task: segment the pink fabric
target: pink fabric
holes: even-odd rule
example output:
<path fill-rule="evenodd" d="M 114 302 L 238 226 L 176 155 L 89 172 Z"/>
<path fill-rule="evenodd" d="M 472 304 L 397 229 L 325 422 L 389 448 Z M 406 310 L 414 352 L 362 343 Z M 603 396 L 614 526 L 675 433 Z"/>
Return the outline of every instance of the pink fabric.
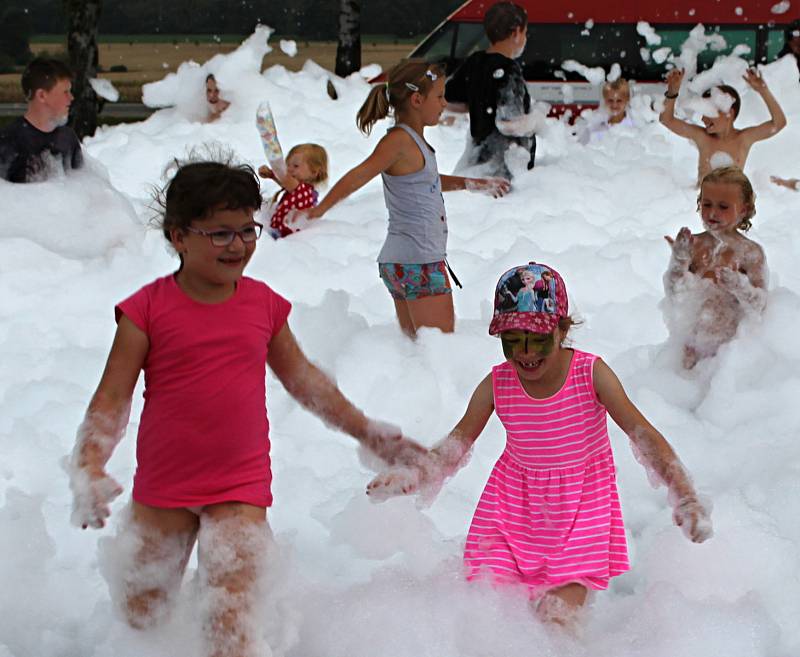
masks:
<path fill-rule="evenodd" d="M 268 429 L 265 396 L 266 361 L 270 340 L 285 324 L 291 304 L 263 283 L 247 277 L 241 278 L 233 296 L 221 304 L 202 304 L 185 295 L 171 274 L 147 285 L 115 307 L 118 322 L 122 313 L 149 336 L 150 346 L 144 365 L 145 382 L 144 405 L 139 427 L 133 497 L 139 503 L 159 507 L 189 507 L 229 501 L 238 501 L 265 507 L 272 503 Z"/>
<path fill-rule="evenodd" d="M 270 227 L 280 231 L 281 237 L 285 237 L 296 231 L 286 225 L 285 220 L 288 214 L 292 210 L 302 210 L 311 208 L 317 205 L 318 199 L 318 194 L 312 185 L 302 182 L 292 192 L 284 191 L 270 221 Z"/>
<path fill-rule="evenodd" d="M 563 389 L 548 399 L 532 399 L 523 389 L 513 365 L 507 362 L 492 368 L 495 411 L 507 430 L 507 446 L 494 467 L 476 509 L 466 542 L 465 563 L 469 580 L 485 574 L 500 582 L 516 582 L 528 585 L 534 593 L 575 581 L 595 589 L 606 589 L 610 577 L 621 574 L 629 568 L 623 522 L 616 486 L 615 470 L 606 424 L 606 412 L 594 392 L 592 372 L 596 356 L 575 350 Z"/>

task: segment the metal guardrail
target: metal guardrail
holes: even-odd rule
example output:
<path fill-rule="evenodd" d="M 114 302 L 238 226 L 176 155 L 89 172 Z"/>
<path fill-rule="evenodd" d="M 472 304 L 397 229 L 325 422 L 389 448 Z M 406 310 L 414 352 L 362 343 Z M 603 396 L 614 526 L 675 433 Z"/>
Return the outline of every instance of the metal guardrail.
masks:
<path fill-rule="evenodd" d="M 143 118 L 152 114 L 155 110 L 139 103 L 114 103 L 106 102 L 100 115 L 104 117 L 127 118 Z M 0 103 L 0 116 L 13 116 L 22 115 L 27 107 L 25 103 Z"/>

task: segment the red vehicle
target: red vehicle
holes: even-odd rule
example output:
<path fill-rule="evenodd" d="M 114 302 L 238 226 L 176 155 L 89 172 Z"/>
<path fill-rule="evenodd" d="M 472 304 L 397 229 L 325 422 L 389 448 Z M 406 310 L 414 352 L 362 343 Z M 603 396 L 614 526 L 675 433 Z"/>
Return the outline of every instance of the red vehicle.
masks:
<path fill-rule="evenodd" d="M 773 62 L 784 45 L 784 31 L 789 24 L 800 17 L 800 3 L 774 0 L 596 0 L 514 0 L 527 9 L 529 22 L 527 47 L 520 60 L 534 100 L 549 102 L 556 112 L 598 105 L 601 90 L 576 73 L 562 70 L 565 60 L 574 60 L 590 68 L 601 66 L 608 72 L 613 63 L 619 63 L 624 77 L 637 81 L 640 92 L 660 91 L 649 87 L 661 83 L 665 70 L 663 59 L 658 64 L 651 54 L 662 48 L 669 48 L 677 56 L 691 29 L 701 22 L 708 33 L 716 32 L 725 39 L 726 47 L 721 50 L 707 50 L 699 55 L 698 69 L 709 68 L 718 55 L 730 54 L 734 47 L 744 44 L 750 48 L 746 58 L 755 63 Z M 485 12 L 497 0 L 468 0 L 420 43 L 410 56 L 444 64 L 450 75 L 471 52 L 489 47 L 482 24 Z M 649 45 L 636 26 L 642 21 L 648 23 L 662 40 L 659 45 Z M 565 83 L 569 85 L 567 96 L 571 102 L 565 101 Z M 642 55 L 643 49 L 650 52 L 648 61 Z"/>

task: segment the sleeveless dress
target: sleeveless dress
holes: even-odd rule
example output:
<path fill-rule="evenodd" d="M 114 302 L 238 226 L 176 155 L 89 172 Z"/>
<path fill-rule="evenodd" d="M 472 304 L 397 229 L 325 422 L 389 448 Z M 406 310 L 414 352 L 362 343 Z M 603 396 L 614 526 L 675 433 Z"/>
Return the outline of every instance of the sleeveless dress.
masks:
<path fill-rule="evenodd" d="M 533 595 L 570 582 L 578 582 L 592 589 L 606 589 L 610 577 L 621 574 L 629 568 L 625 535 L 616 484 L 615 468 L 606 425 L 606 411 L 599 401 L 593 387 L 592 371 L 596 356 L 574 349 L 573 356 L 565 383 L 557 393 L 547 399 L 533 399 L 523 389 L 513 365 L 509 361 L 494 367 L 492 373 L 495 411 L 507 431 L 507 446 L 494 467 L 477 506 L 466 541 L 464 558 L 468 580 L 488 575 L 493 581 L 522 583 L 530 588 Z"/>
<path fill-rule="evenodd" d="M 446 256 L 447 228 L 446 214 L 435 152 L 413 129 L 404 124 L 397 124 L 395 128 L 403 130 L 413 139 L 423 156 L 425 164 L 419 171 L 404 175 L 394 176 L 381 172 L 386 206 L 389 214 L 387 236 L 377 259 L 378 263 L 422 264 L 444 261 Z"/>

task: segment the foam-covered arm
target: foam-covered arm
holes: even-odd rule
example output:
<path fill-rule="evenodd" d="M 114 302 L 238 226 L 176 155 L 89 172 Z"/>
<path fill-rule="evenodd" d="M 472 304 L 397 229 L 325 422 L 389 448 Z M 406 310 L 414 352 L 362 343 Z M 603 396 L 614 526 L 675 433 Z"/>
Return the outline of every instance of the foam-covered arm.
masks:
<path fill-rule="evenodd" d="M 676 283 L 689 273 L 689 267 L 691 263 L 692 255 L 692 245 L 693 237 L 688 227 L 682 227 L 675 238 L 664 236 L 671 248 L 671 257 L 663 278 L 664 289 L 667 294 L 674 294 Z"/>
<path fill-rule="evenodd" d="M 615 374 L 604 362 L 598 359 L 595 363 L 593 373 L 595 389 L 600 400 L 616 423 L 630 438 L 632 448 L 637 459 L 645 468 L 652 484 L 665 486 L 668 491 L 668 500 L 673 509 L 673 520 L 690 540 L 700 543 L 711 537 L 710 506 L 701 502 L 688 473 L 667 441 L 648 421 L 629 399 Z"/>
<path fill-rule="evenodd" d="M 467 462 L 467 456 L 472 445 L 485 426 L 493 410 L 493 395 L 491 377 L 489 374 L 477 387 L 461 420 L 445 439 L 430 450 L 419 455 L 400 468 L 392 468 L 380 474 L 368 485 L 367 493 L 374 501 L 382 501 L 391 497 L 419 492 L 429 499 L 433 498 L 447 478 L 451 476 Z"/>

